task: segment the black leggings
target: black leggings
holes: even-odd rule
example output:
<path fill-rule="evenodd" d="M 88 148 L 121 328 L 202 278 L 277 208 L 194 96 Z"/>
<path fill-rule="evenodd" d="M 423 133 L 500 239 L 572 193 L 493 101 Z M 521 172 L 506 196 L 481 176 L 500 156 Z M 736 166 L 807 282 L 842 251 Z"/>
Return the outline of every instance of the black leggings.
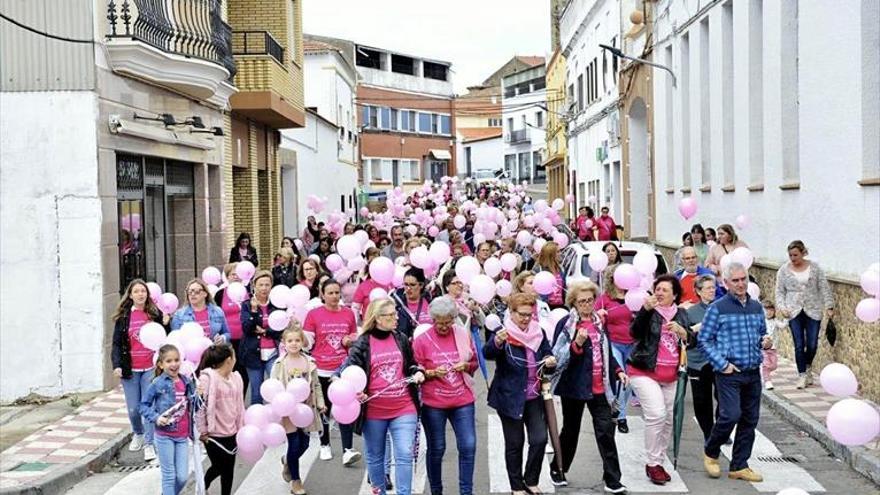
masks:
<path fill-rule="evenodd" d="M 227 451 L 234 451 L 237 445 L 235 436 L 228 437 L 210 437 L 214 441 L 209 440 L 205 443 L 206 451 L 211 463 L 209 469 L 205 472 L 204 481 L 206 490 L 211 483 L 219 476 L 221 480 L 221 495 L 231 495 L 232 491 L 235 461 L 235 454 L 230 455 L 213 442 L 217 440 Z"/>
<path fill-rule="evenodd" d="M 352 425 L 338 424 L 342 442 L 343 449 L 351 449 L 353 444 L 353 432 Z M 329 421 L 332 405 L 330 401 L 326 400 L 325 403 L 327 408 L 326 415 L 328 420 L 323 422 L 323 430 L 320 439 L 321 446 L 325 446 L 330 444 L 330 421 Z M 328 397 L 327 392 L 331 381 L 331 377 L 318 377 L 325 399 Z"/>

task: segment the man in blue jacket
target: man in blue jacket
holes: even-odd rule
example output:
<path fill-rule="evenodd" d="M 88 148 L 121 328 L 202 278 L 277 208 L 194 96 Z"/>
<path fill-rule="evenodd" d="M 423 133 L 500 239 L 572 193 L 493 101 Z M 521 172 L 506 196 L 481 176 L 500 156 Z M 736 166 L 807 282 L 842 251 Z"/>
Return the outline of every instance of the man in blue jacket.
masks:
<path fill-rule="evenodd" d="M 747 292 L 748 276 L 746 268 L 738 263 L 731 263 L 723 273 L 729 293 L 715 302 L 707 309 L 698 338 L 698 346 L 714 369 L 719 408 L 719 416 L 704 447 L 704 466 L 710 477 L 719 478 L 721 473 L 718 460 L 722 447 L 736 426 L 736 431 L 728 477 L 753 482 L 763 481 L 762 476 L 749 468 L 748 463 L 755 437 L 755 430 L 759 419 L 762 388 L 760 376 L 763 349 L 768 349 L 772 343 L 767 335 L 763 309 L 759 302 L 750 298 Z"/>

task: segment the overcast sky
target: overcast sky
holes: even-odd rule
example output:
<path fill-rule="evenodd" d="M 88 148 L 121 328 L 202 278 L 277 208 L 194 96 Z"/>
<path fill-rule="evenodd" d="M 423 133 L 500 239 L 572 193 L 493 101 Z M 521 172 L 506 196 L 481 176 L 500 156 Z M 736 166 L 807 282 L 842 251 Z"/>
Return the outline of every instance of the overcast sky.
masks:
<path fill-rule="evenodd" d="M 550 56 L 549 0 L 305 0 L 303 4 L 303 23 L 305 33 L 337 37 L 418 57 L 430 58 L 453 62 L 453 80 L 457 94 L 465 92 L 467 86 L 480 83 L 513 55 L 535 55 Z"/>

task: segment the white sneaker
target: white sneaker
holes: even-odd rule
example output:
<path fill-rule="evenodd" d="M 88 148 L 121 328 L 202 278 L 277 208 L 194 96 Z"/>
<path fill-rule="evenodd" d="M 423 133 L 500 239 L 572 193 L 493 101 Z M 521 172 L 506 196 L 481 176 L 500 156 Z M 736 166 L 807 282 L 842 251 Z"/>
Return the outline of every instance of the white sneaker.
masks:
<path fill-rule="evenodd" d="M 320 459 L 325 461 L 329 460 L 333 457 L 330 445 L 322 445 L 320 448 L 320 456 L 319 454 Z"/>
<path fill-rule="evenodd" d="M 146 445 L 143 450 L 144 454 L 144 458 L 145 462 L 149 462 L 155 460 L 157 456 L 153 445 Z"/>
<path fill-rule="evenodd" d="M 140 434 L 134 434 L 129 445 L 128 450 L 133 452 L 140 451 L 144 446 L 144 435 Z"/>
<path fill-rule="evenodd" d="M 774 388 L 773 383 L 769 380 L 765 382 L 765 389 L 768 390 L 773 390 Z"/>
<path fill-rule="evenodd" d="M 360 460 L 362 456 L 359 452 L 353 449 L 345 449 L 343 455 L 342 462 L 344 466 L 351 466 Z"/>
<path fill-rule="evenodd" d="M 797 381 L 796 386 L 797 389 L 804 389 L 806 386 L 806 374 L 800 374 Z"/>
<path fill-rule="evenodd" d="M 812 371 L 808 368 L 805 374 L 805 387 L 810 386 L 812 386 L 814 382 L 813 377 Z"/>

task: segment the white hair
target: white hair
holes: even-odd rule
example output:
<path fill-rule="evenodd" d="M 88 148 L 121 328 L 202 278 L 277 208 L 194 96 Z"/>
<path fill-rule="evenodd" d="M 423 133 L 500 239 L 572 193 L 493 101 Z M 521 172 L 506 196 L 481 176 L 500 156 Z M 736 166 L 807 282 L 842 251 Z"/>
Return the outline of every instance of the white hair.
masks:
<path fill-rule="evenodd" d="M 733 272 L 740 270 L 747 274 L 747 270 L 743 264 L 736 262 L 731 262 L 722 270 L 723 278 L 726 280 L 730 280 Z"/>
<path fill-rule="evenodd" d="M 458 308 L 454 300 L 448 296 L 442 296 L 431 301 L 429 308 L 429 312 L 432 319 L 447 317 L 458 317 Z"/>

